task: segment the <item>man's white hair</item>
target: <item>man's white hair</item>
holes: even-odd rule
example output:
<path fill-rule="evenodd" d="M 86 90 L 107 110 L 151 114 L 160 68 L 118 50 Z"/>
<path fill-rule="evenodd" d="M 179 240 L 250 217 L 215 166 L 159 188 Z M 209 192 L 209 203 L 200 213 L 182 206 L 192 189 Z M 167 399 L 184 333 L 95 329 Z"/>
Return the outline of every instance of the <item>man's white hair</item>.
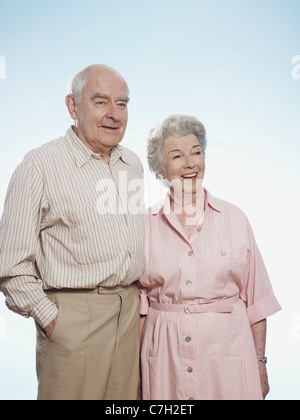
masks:
<path fill-rule="evenodd" d="M 80 103 L 82 90 L 87 80 L 89 75 L 92 68 L 92 66 L 88 66 L 76 72 L 70 81 L 68 90 L 68 94 L 72 94 L 74 98 L 76 103 Z"/>
<path fill-rule="evenodd" d="M 93 69 L 97 68 L 105 70 L 109 70 L 113 72 L 117 75 L 123 80 L 127 87 L 127 90 L 129 90 L 126 82 L 124 79 L 117 71 L 110 67 L 105 65 L 99 64 L 95 64 L 97 65 L 91 65 L 84 68 L 75 73 L 71 80 L 69 84 L 68 90 L 68 94 L 70 94 L 74 96 L 75 102 L 79 104 L 81 100 L 82 91 L 86 83 L 90 73 Z"/>

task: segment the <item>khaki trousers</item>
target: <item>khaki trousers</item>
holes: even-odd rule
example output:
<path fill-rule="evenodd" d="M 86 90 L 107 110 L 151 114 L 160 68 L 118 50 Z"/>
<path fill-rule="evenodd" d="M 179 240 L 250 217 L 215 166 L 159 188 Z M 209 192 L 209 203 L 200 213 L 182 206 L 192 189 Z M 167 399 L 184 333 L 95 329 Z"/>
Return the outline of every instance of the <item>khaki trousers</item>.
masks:
<path fill-rule="evenodd" d="M 91 291 L 46 291 L 48 297 L 57 304 L 59 311 L 57 322 L 49 341 L 42 329 L 37 324 L 37 350 L 38 400 L 135 400 L 137 396 L 139 357 L 138 328 L 139 322 L 139 303 L 137 287 L 133 285 L 126 287 L 118 286 L 112 289 L 102 288 Z"/>

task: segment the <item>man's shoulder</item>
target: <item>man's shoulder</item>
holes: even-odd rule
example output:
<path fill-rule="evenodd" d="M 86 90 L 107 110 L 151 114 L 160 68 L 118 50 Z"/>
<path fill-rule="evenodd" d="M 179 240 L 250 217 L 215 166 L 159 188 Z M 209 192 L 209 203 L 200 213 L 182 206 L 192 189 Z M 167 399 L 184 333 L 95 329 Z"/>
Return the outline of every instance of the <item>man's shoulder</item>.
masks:
<path fill-rule="evenodd" d="M 137 154 L 129 148 L 125 147 L 122 145 L 123 146 L 119 146 L 122 154 L 122 160 L 128 165 L 130 165 L 131 169 L 138 177 L 142 177 L 144 176 L 144 172 L 143 167 L 141 160 Z"/>
<path fill-rule="evenodd" d="M 123 159 L 127 162 L 130 163 L 136 163 L 141 164 L 141 161 L 138 155 L 132 150 L 122 145 L 120 146 L 119 146 L 121 150 Z"/>
<path fill-rule="evenodd" d="M 65 143 L 65 136 L 64 138 L 63 136 L 45 143 L 38 147 L 30 151 L 25 155 L 24 160 L 33 160 L 37 159 L 39 160 L 48 159 L 50 155 L 57 152 Z"/>

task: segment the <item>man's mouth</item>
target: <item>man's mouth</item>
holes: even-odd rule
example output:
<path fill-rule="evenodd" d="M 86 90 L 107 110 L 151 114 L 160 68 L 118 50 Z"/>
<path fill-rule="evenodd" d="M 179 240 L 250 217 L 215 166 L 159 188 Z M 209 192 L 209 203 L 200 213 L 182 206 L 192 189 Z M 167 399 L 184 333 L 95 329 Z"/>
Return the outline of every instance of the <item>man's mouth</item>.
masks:
<path fill-rule="evenodd" d="M 115 131 L 119 129 L 119 127 L 104 126 L 102 126 L 103 129 L 111 131 Z"/>

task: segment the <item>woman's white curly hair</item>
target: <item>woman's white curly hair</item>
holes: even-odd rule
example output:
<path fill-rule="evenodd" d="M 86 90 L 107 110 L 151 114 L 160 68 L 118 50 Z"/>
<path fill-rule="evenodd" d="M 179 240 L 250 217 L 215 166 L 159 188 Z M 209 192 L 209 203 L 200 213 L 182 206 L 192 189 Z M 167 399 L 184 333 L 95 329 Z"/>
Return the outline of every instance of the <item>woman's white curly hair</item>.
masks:
<path fill-rule="evenodd" d="M 163 168 L 163 151 L 165 139 L 170 136 L 175 137 L 183 137 L 190 134 L 194 134 L 197 138 L 201 147 L 202 151 L 205 157 L 206 144 L 207 146 L 206 131 L 204 126 L 196 117 L 177 114 L 168 117 L 157 126 L 150 131 L 147 141 L 147 157 L 150 170 L 156 174 L 156 176 L 160 174 Z"/>

